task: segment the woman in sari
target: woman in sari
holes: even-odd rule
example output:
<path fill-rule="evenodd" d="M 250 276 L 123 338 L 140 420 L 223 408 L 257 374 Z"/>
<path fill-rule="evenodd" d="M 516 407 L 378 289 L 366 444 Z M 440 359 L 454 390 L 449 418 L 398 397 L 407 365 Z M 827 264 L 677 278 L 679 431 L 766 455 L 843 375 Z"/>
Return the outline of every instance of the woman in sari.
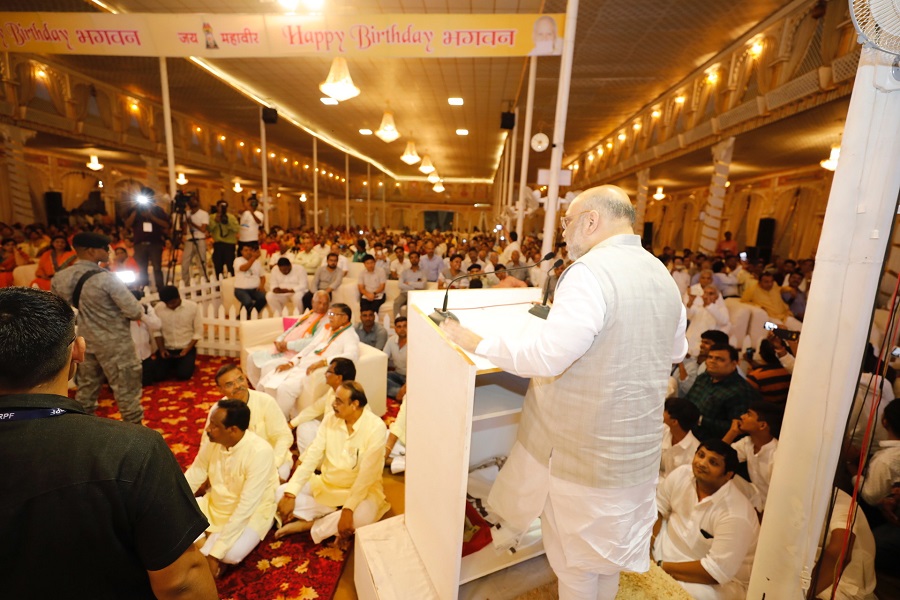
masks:
<path fill-rule="evenodd" d="M 57 272 L 69 266 L 77 260 L 77 256 L 70 246 L 65 236 L 57 235 L 52 238 L 50 249 L 41 254 L 36 273 L 36 278 L 32 281 L 31 286 L 49 291 L 51 288 L 51 279 Z"/>

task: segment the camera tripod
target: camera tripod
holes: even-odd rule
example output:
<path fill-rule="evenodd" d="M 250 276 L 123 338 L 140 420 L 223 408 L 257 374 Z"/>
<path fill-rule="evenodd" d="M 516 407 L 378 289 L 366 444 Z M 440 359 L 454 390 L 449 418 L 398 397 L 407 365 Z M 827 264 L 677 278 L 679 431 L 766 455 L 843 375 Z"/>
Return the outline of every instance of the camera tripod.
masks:
<path fill-rule="evenodd" d="M 206 253 L 200 251 L 200 246 L 194 236 L 193 228 L 190 224 L 186 214 L 187 202 L 187 196 L 179 191 L 173 203 L 170 219 L 170 228 L 171 234 L 169 239 L 172 249 L 172 254 L 170 262 L 165 268 L 165 285 L 175 285 L 175 268 L 176 264 L 175 253 L 179 250 L 183 250 L 184 239 L 182 234 L 187 233 L 195 254 L 200 260 L 200 271 L 204 281 L 209 283 L 209 278 L 206 267 Z M 190 278 L 190 271 L 193 261 L 193 255 L 189 263 L 182 262 L 182 270 L 188 269 L 188 278 Z"/>

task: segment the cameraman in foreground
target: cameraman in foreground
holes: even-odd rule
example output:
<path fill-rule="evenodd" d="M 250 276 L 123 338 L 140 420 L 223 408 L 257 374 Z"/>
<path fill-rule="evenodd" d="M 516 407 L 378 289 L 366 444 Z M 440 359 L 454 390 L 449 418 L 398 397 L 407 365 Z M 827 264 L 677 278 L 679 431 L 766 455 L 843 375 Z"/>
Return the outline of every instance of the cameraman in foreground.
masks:
<path fill-rule="evenodd" d="M 154 279 L 156 290 L 162 289 L 163 283 L 162 254 L 166 234 L 169 228 L 168 215 L 157 205 L 154 191 L 147 187 L 142 187 L 124 221 L 126 227 L 132 228 L 134 247 L 134 258 L 140 268 L 140 279 L 138 283 L 142 286 L 149 285 L 148 265 L 152 263 L 154 274 Z"/>
<path fill-rule="evenodd" d="M 228 212 L 228 203 L 224 200 L 220 200 L 217 205 L 217 210 L 210 220 L 208 230 L 213 240 L 213 249 L 212 258 L 215 275 L 228 273 L 234 274 L 233 265 L 235 258 L 235 251 L 240 224 L 236 216 Z"/>

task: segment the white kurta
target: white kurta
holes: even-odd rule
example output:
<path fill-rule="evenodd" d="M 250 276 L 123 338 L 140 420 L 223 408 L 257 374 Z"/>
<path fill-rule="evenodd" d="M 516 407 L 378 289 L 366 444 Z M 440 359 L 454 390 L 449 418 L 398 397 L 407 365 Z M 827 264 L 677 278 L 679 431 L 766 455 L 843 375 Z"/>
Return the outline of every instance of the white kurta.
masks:
<path fill-rule="evenodd" d="M 211 443 L 201 448 L 185 475 L 192 492 L 196 492 L 205 481 L 209 478 L 210 488 L 205 495 L 198 499 L 198 504 L 210 523 L 208 533 L 219 533 L 218 539 L 209 554 L 221 560 L 249 526 L 262 540 L 272 525 L 275 514 L 275 491 L 279 482 L 274 466 L 273 450 L 269 444 L 251 431 L 247 431 L 235 446 L 227 448 L 217 443 Z"/>
<path fill-rule="evenodd" d="M 759 513 L 764 511 L 767 496 L 774 465 L 778 443 L 778 439 L 773 439 L 762 447 L 758 453 L 754 451 L 753 443 L 748 435 L 732 444 L 738 455 L 739 461 L 747 463 L 748 471 L 750 478 L 750 489 L 747 495 L 754 507 Z"/>

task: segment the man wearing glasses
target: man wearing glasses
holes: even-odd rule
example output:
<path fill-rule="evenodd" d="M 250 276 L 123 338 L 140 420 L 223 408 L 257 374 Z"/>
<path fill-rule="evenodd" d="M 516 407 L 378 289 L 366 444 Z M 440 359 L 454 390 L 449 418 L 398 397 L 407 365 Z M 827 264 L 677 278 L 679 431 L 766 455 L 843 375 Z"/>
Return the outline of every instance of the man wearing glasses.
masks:
<path fill-rule="evenodd" d="M 486 357 L 504 370 L 534 379 L 526 395 L 517 440 L 492 489 L 487 503 L 514 529 L 526 530 L 536 517 L 541 517 L 544 546 L 551 566 L 559 578 L 560 597 L 611 599 L 616 596 L 620 571 L 648 571 L 650 535 L 656 517 L 655 496 L 661 450 L 663 406 L 671 364 L 681 362 L 687 350 L 685 310 L 676 285 L 663 264 L 643 249 L 633 230 L 635 211 L 626 193 L 618 187 L 607 185 L 587 190 L 573 200 L 561 222 L 570 255 L 577 260 L 561 275 L 550 315 L 528 338 L 512 331 L 486 339 L 448 319 L 441 327 L 462 347 Z"/>
<path fill-rule="evenodd" d="M 143 410 L 140 402 L 142 389 L 142 364 L 137 354 L 128 321 L 139 321 L 145 312 L 121 279 L 100 267 L 98 263 L 109 261 L 109 238 L 100 234 L 85 232 L 74 235 L 73 244 L 79 259 L 70 267 L 59 272 L 52 280 L 51 290 L 78 310 L 77 322 L 80 334 L 85 338 L 87 349 L 85 360 L 76 373 L 77 394 L 76 399 L 89 415 L 95 413 L 100 389 L 105 380 L 109 383 L 124 421 L 142 424 Z"/>
<path fill-rule="evenodd" d="M 327 314 L 329 321 L 327 327 L 322 328 L 305 348 L 289 360 L 278 365 L 270 363 L 263 368 L 258 388 L 275 397 L 286 419 L 290 419 L 297 415 L 301 410 L 314 403 L 315 399 L 327 391 L 324 372 L 330 361 L 338 357 L 346 358 L 356 363 L 359 359 L 359 338 L 351 323 L 351 308 L 345 304 L 337 303 L 332 305 Z"/>
<path fill-rule="evenodd" d="M 325 414 L 334 401 L 337 388 L 345 381 L 353 381 L 356 377 L 356 369 L 353 361 L 341 357 L 332 359 L 323 376 L 328 386 L 324 394 L 320 395 L 313 404 L 303 409 L 295 418 L 290 421 L 290 427 L 296 429 L 296 436 L 298 452 L 302 455 L 314 439 Z"/>

